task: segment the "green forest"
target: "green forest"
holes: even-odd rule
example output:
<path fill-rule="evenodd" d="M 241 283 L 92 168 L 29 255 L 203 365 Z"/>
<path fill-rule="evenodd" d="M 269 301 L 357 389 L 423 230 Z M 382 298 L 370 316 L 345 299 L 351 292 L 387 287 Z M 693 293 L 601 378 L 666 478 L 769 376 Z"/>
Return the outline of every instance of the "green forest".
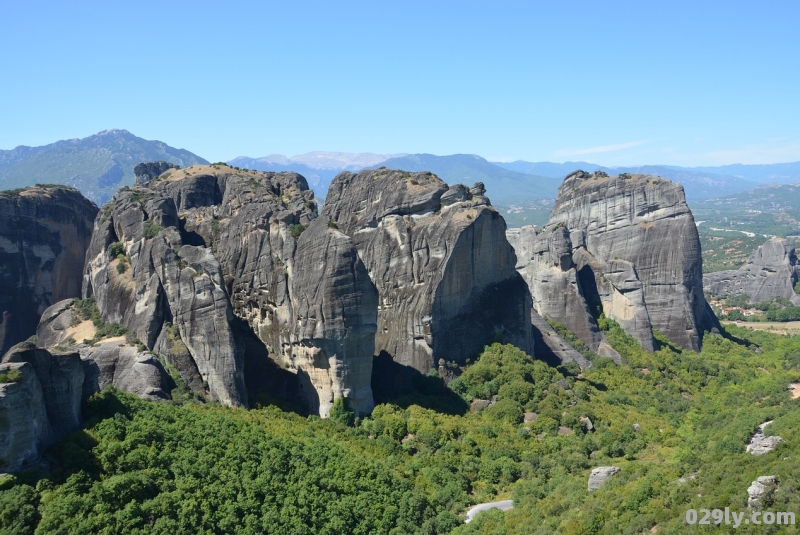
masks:
<path fill-rule="evenodd" d="M 148 402 L 110 388 L 96 395 L 84 407 L 85 427 L 47 452 L 48 470 L 8 476 L 0 480 L 0 533 L 311 534 L 609 534 L 672 533 L 798 533 L 796 526 L 686 526 L 686 509 L 717 508 L 746 511 L 748 486 L 760 475 L 777 475 L 778 486 L 764 510 L 800 512 L 800 399 L 792 399 L 789 385 L 800 380 L 800 338 L 733 328 L 723 335 L 706 333 L 702 352 L 680 351 L 660 335 L 661 349 L 650 355 L 612 321 L 600 321 L 608 338 L 624 359 L 622 366 L 592 355 L 593 367 L 582 371 L 573 364 L 554 369 L 509 345 L 493 344 L 446 386 L 434 373 L 420 381 L 418 391 L 377 406 L 370 418 L 357 419 L 339 403 L 330 419 L 301 415 L 267 406 L 244 410 L 197 402 Z M 765 431 L 785 439 L 774 451 L 758 457 L 745 452 L 746 444 L 761 422 L 775 420 Z M 514 510 L 483 512 L 467 525 L 463 514 L 471 504 L 513 498 Z M 592 467 L 615 465 L 622 469 L 596 492 L 586 492 Z M 469 411 L 470 401 L 495 397 L 497 402 L 480 412 Z M 535 422 L 523 422 L 525 412 L 537 414 Z"/>

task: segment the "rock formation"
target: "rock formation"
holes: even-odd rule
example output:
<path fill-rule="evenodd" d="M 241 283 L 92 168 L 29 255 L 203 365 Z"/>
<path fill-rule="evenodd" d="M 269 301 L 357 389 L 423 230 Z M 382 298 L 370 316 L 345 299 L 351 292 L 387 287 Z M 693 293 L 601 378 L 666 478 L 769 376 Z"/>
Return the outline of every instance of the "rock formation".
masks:
<path fill-rule="evenodd" d="M 779 238 L 773 238 L 761 245 L 750 257 L 747 264 L 736 270 L 729 270 L 704 274 L 703 283 L 705 291 L 717 296 L 724 297 L 735 295 L 746 295 L 751 303 L 756 304 L 778 297 L 789 300 L 795 305 L 800 305 L 800 295 L 795 294 L 794 287 L 800 278 L 800 263 L 795 253 L 795 248 L 789 241 Z"/>
<path fill-rule="evenodd" d="M 648 350 L 656 349 L 653 330 L 657 330 L 682 347 L 699 350 L 702 329 L 712 329 L 718 325 L 703 296 L 699 237 L 681 186 L 665 179 L 644 175 L 622 175 L 609 178 L 603 171 L 592 174 L 577 171 L 568 176 L 561 186 L 548 225 L 541 231 L 525 227 L 514 238 L 518 255 L 518 268 L 530 287 L 535 308 L 541 315 L 561 322 L 598 354 L 617 358 L 597 326 L 594 316 L 601 312 L 618 323 Z"/>
<path fill-rule="evenodd" d="M 145 399 L 156 400 L 169 399 L 172 386 L 172 380 L 156 356 L 140 347 L 134 347 L 122 336 L 96 339 L 97 330 L 90 319 L 82 319 L 74 307 L 75 299 L 68 299 L 55 304 L 44 312 L 37 330 L 37 346 L 49 350 L 65 350 L 78 352 L 82 360 L 86 377 L 83 384 L 84 399 L 110 385 Z"/>
<path fill-rule="evenodd" d="M 768 476 L 759 476 L 756 481 L 753 481 L 747 490 L 748 496 L 748 507 L 756 509 L 760 509 L 763 504 L 763 501 L 771 496 L 777 488 L 777 478 L 773 475 Z"/>
<path fill-rule="evenodd" d="M 600 488 L 604 484 L 606 480 L 612 477 L 622 470 L 618 467 L 614 466 L 606 466 L 604 467 L 597 467 L 592 470 L 588 482 L 588 492 L 592 492 Z"/>
<path fill-rule="evenodd" d="M 0 355 L 6 352 L 10 347 L 34 334 L 42 312 L 53 303 L 66 298 L 81 296 L 81 277 L 86 251 L 91 238 L 92 223 L 98 210 L 94 204 L 72 188 L 61 186 L 33 186 L 20 191 L 0 193 Z"/>
<path fill-rule="evenodd" d="M 427 373 L 441 359 L 463 363 L 467 358 L 473 358 L 493 339 L 502 339 L 532 353 L 529 293 L 523 280 L 515 271 L 515 254 L 505 237 L 505 221 L 491 205 L 480 182 L 469 188 L 459 184 L 450 187 L 432 173 L 412 173 L 382 169 L 340 173 L 332 183 L 320 218 L 351 238 L 378 292 L 377 333 L 375 337 L 375 355 L 390 356 L 395 365 Z"/>
<path fill-rule="evenodd" d="M 20 381 L 0 384 L 0 459 L 4 466 L 0 468 L 15 471 L 35 461 L 44 449 L 78 429 L 81 423 L 81 405 L 82 391 L 85 374 L 79 355 L 75 353 L 52 354 L 24 341 L 12 348 L 0 361 L 0 374 L 13 370 L 21 374 Z"/>
<path fill-rule="evenodd" d="M 316 220 L 316 204 L 304 178 L 294 173 L 265 173 L 234 169 L 226 165 L 196 166 L 181 170 L 167 169 L 157 177 L 151 176 L 163 168 L 156 163 L 139 166 L 139 185 L 121 190 L 98 218 L 87 261 L 83 294 L 94 297 L 103 320 L 122 324 L 148 349 L 164 356 L 194 390 L 207 388 L 211 396 L 228 405 L 248 405 L 248 388 L 255 392 L 283 368 L 297 376 L 311 410 L 325 416 L 335 398 L 344 397 L 358 413 L 370 413 L 373 404 L 370 386 L 377 294 L 349 237 Z M 280 366 L 266 364 L 267 357 Z"/>
<path fill-rule="evenodd" d="M 171 169 L 178 169 L 180 166 L 164 161 L 160 161 L 156 162 L 143 162 L 136 165 L 134 169 L 135 185 L 146 185 L 151 180 Z"/>

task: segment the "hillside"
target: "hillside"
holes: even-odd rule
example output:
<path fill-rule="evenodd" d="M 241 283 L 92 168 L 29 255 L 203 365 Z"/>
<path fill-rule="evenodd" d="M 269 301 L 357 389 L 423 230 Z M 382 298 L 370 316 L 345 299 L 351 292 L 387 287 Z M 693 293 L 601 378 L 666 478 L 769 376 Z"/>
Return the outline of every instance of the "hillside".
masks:
<path fill-rule="evenodd" d="M 207 163 L 204 159 L 186 150 L 173 148 L 162 142 L 142 139 L 125 130 L 107 130 L 85 138 L 59 141 L 46 146 L 32 147 L 20 146 L 11 150 L 0 150 L 0 190 L 9 190 L 28 186 L 38 183 L 61 184 L 73 187 L 100 206 L 108 201 L 121 186 L 134 184 L 133 167 L 140 162 L 162 160 L 182 166 Z"/>
<path fill-rule="evenodd" d="M 610 341 L 625 359 L 622 366 L 596 360 L 597 365 L 578 374 L 575 368 L 552 369 L 509 346 L 493 345 L 444 390 L 440 378 L 427 377 L 418 393 L 377 406 L 371 417 L 355 420 L 345 410 L 326 420 L 306 418 L 271 407 L 246 410 L 187 404 L 146 402 L 110 389 L 89 401 L 86 426 L 50 451 L 48 470 L 0 479 L 0 531 L 11 533 L 179 533 L 418 533 L 422 534 L 685 533 L 685 510 L 728 506 L 734 511 L 747 511 L 748 487 L 759 475 L 776 475 L 778 484 L 764 510 L 798 512 L 798 407 L 787 386 L 800 379 L 800 339 L 732 328 L 739 342 L 709 334 L 702 353 L 678 352 L 667 346 L 652 356 L 612 323 L 603 323 Z M 766 431 L 784 438 L 775 451 L 756 456 L 744 449 L 760 423 L 773 419 Z M 463 525 L 463 513 L 470 504 L 512 498 L 514 510 L 482 512 L 473 522 Z M 622 469 L 598 490 L 586 492 L 591 469 L 612 465 Z M 735 533 L 796 533 L 793 528 L 743 525 Z M 499 402 L 483 410 L 466 411 L 466 403 L 498 395 Z"/>

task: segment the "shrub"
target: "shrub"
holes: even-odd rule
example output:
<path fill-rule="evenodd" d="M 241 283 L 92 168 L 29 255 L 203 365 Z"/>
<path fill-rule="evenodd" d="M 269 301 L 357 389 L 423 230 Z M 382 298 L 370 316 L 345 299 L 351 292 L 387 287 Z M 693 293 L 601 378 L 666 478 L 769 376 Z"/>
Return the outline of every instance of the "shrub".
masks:
<path fill-rule="evenodd" d="M 108 253 L 110 257 L 114 258 L 125 254 L 125 250 L 124 246 L 121 242 L 117 241 L 109 245 L 108 249 Z"/>
<path fill-rule="evenodd" d="M 159 225 L 154 222 L 155 221 L 149 220 L 146 224 L 143 231 L 143 237 L 146 239 L 151 239 L 155 237 L 160 233 L 163 228 Z"/>
<path fill-rule="evenodd" d="M 308 227 L 308 225 L 301 224 L 296 224 L 289 225 L 290 234 L 294 238 L 298 238 Z"/>
<path fill-rule="evenodd" d="M 328 225 L 329 228 L 333 229 L 337 229 L 339 228 L 336 222 L 332 220 L 329 220 Z"/>
<path fill-rule="evenodd" d="M 4 373 L 0 373 L 0 383 L 6 383 L 19 382 L 22 378 L 22 372 L 19 370 L 10 370 Z"/>

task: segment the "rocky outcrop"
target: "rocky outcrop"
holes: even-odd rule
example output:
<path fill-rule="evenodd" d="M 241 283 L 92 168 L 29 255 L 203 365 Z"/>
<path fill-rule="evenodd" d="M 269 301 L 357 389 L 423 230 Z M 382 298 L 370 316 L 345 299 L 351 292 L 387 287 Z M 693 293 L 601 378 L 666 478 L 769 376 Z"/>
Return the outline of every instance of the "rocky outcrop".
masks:
<path fill-rule="evenodd" d="M 773 475 L 768 476 L 759 476 L 756 481 L 753 481 L 747 490 L 748 496 L 748 507 L 756 509 L 760 509 L 765 501 L 771 497 L 777 489 L 777 478 Z"/>
<path fill-rule="evenodd" d="M 44 313 L 37 329 L 37 345 L 43 349 L 63 348 L 80 353 L 86 377 L 82 387 L 84 399 L 110 385 L 126 392 L 132 393 L 143 399 L 156 400 L 169 399 L 173 382 L 157 357 L 139 347 L 134 347 L 123 337 L 110 338 L 95 340 L 97 330 L 91 320 L 83 320 L 74 308 L 75 299 L 68 299 L 49 307 Z"/>
<path fill-rule="evenodd" d="M 753 455 L 762 455 L 771 451 L 784 439 L 778 436 L 766 436 L 765 431 L 766 427 L 772 423 L 772 419 L 759 425 L 756 431 L 746 446 L 746 452 L 749 452 Z"/>
<path fill-rule="evenodd" d="M 373 403 L 370 387 L 378 295 L 349 237 L 316 218 L 316 204 L 304 178 L 294 173 L 260 173 L 219 165 L 172 169 L 153 177 L 163 166 L 149 164 L 141 166 L 140 186 L 121 190 L 96 222 L 95 235 L 87 257 L 84 294 L 94 297 L 104 320 L 122 324 L 148 349 L 167 358 L 193 390 L 202 389 L 226 405 L 248 405 L 248 393 L 262 389 L 280 373 L 294 374 L 312 411 L 325 416 L 336 398 L 344 398 L 357 413 L 370 413 Z"/>
<path fill-rule="evenodd" d="M 299 238 L 290 289 L 293 305 L 290 360 L 292 367 L 297 369 L 312 411 L 327 416 L 336 398 L 347 399 L 351 409 L 360 414 L 370 414 L 374 405 L 371 387 L 373 355 L 377 325 L 378 293 L 350 238 L 338 230 L 329 228 L 326 221 L 317 218 Z"/>
<path fill-rule="evenodd" d="M 661 178 L 645 175 L 621 175 L 612 178 L 601 172 L 590 174 L 578 171 L 568 176 L 561 186 L 548 225 L 540 231 L 532 228 L 522 229 L 514 238 L 518 255 L 518 268 L 530 286 L 536 312 L 562 323 L 597 353 L 617 358 L 600 331 L 594 318 L 601 312 L 618 323 L 648 350 L 655 350 L 654 329 L 663 333 L 676 344 L 691 349 L 699 350 L 702 331 L 714 329 L 718 325 L 703 295 L 699 236 L 681 186 Z"/>
<path fill-rule="evenodd" d="M 382 169 L 339 174 L 330 186 L 321 218 L 351 238 L 378 292 L 377 333 L 375 337 L 375 355 L 389 355 L 396 365 L 426 373 L 440 360 L 461 362 L 474 357 L 493 339 L 502 339 L 532 353 L 530 294 L 524 282 L 515 271 L 515 254 L 505 237 L 506 223 L 485 197 L 485 189 L 480 182 L 469 189 L 459 184 L 450 187 L 432 173 L 412 173 Z"/>
<path fill-rule="evenodd" d="M 620 467 L 612 466 L 606 466 L 604 467 L 597 467 L 592 470 L 588 482 L 588 492 L 592 492 L 599 489 L 604 484 L 606 480 L 612 477 L 621 471 Z"/>
<path fill-rule="evenodd" d="M 761 245 L 750 257 L 748 263 L 737 270 L 729 270 L 703 274 L 704 290 L 716 296 L 724 297 L 736 295 L 746 295 L 752 304 L 768 301 L 777 297 L 789 300 L 795 305 L 800 305 L 800 295 L 795 294 L 794 287 L 800 279 L 800 263 L 796 255 L 794 246 L 787 240 L 779 238 L 773 238 Z"/>
<path fill-rule="evenodd" d="M 157 177 L 171 169 L 178 169 L 180 166 L 164 161 L 160 161 L 156 162 L 145 162 L 137 164 L 134 168 L 135 185 L 145 185 L 152 179 Z"/>
<path fill-rule="evenodd" d="M 29 343 L 21 343 L 12 348 L 0 361 L 0 373 L 15 370 L 22 374 L 19 381 L 0 385 L 0 458 L 4 464 L 2 468 L 14 471 L 34 462 L 45 448 L 78 429 L 81 423 L 81 404 L 82 390 L 85 374 L 79 355 L 75 353 L 52 354 Z"/>
<path fill-rule="evenodd" d="M 91 238 L 92 224 L 98 209 L 94 204 L 72 188 L 61 186 L 33 186 L 20 191 L 0 193 L 0 354 L 4 353 L 15 344 L 34 335 L 41 313 L 53 303 L 66 298 L 81 296 L 81 277 L 86 251 Z"/>

